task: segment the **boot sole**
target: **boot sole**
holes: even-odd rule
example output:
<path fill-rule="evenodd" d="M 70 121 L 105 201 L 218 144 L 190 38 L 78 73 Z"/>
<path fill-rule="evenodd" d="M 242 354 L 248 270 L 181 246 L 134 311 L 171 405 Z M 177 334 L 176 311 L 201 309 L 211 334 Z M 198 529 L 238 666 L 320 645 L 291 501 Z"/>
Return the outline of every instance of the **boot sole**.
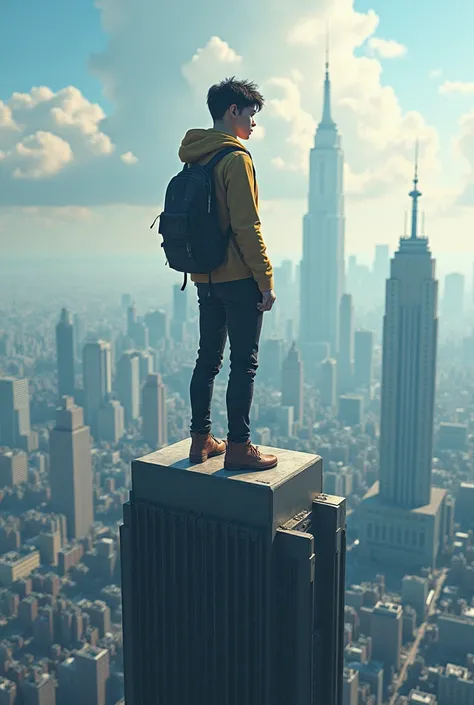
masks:
<path fill-rule="evenodd" d="M 189 461 L 193 464 L 201 464 L 205 462 L 210 458 L 216 457 L 222 455 L 226 452 L 225 448 L 223 451 L 218 451 L 208 454 L 204 456 L 198 456 L 190 455 L 189 457 Z"/>
<path fill-rule="evenodd" d="M 273 463 L 269 465 L 258 467 L 247 465 L 228 464 L 224 463 L 224 470 L 235 471 L 243 470 L 250 471 L 254 471 L 258 472 L 267 470 L 275 468 L 278 464 L 278 460 Z"/>

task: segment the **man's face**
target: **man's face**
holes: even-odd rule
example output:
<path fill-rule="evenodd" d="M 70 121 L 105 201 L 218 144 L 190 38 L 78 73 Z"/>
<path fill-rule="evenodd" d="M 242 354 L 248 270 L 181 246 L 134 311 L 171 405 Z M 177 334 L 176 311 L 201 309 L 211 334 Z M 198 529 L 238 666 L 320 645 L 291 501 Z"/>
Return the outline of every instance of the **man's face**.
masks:
<path fill-rule="evenodd" d="M 238 111 L 237 106 L 231 106 L 230 112 L 233 119 L 236 137 L 242 140 L 247 140 L 249 139 L 256 124 L 254 117 L 257 112 L 257 106 L 251 106 L 243 108 L 241 112 Z"/>

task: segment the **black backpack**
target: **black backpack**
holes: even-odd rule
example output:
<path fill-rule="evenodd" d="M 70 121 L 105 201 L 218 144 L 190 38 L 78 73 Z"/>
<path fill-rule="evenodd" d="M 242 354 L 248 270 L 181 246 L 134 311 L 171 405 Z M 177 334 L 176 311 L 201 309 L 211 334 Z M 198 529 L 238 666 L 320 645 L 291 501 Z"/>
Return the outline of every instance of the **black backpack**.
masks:
<path fill-rule="evenodd" d="M 249 153 L 242 147 L 230 146 L 217 152 L 205 166 L 197 163 L 185 164 L 182 170 L 172 178 L 167 187 L 163 212 L 156 218 L 151 227 L 160 219 L 158 232 L 163 236 L 162 245 L 169 265 L 172 269 L 184 273 L 183 291 L 186 285 L 188 273 L 201 274 L 208 274 L 211 283 L 211 272 L 225 261 L 231 229 L 224 233 L 219 226 L 216 205 L 213 171 L 221 159 L 231 152 L 238 151 Z"/>

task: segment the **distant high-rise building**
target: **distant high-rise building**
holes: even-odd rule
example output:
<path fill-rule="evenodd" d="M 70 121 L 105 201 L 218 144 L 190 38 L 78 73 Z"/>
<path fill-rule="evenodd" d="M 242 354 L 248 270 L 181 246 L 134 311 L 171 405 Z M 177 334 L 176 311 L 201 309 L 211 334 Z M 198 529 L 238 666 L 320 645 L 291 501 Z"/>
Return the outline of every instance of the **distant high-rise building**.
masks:
<path fill-rule="evenodd" d="M 462 319 L 464 311 L 465 285 L 465 279 L 463 275 L 459 273 L 450 273 L 445 277 L 442 313 L 447 322 L 458 322 Z"/>
<path fill-rule="evenodd" d="M 154 372 L 154 358 L 151 350 L 139 350 L 135 352 L 139 360 L 140 384 L 140 389 L 146 381 L 148 377 L 148 375 Z"/>
<path fill-rule="evenodd" d="M 99 437 L 101 441 L 113 443 L 117 443 L 124 434 L 125 428 L 125 418 L 124 409 L 118 400 L 110 399 L 103 403 L 98 412 L 98 425 Z"/>
<path fill-rule="evenodd" d="M 338 367 L 337 384 L 340 395 L 351 391 L 353 379 L 354 334 L 354 312 L 351 294 L 343 294 L 340 302 L 339 325 L 339 340 Z"/>
<path fill-rule="evenodd" d="M 358 671 L 349 668 L 345 668 L 344 671 L 343 697 L 341 705 L 359 705 L 359 675 Z"/>
<path fill-rule="evenodd" d="M 320 399 L 322 407 L 328 407 L 334 409 L 336 405 L 336 387 L 337 365 L 336 360 L 329 358 L 321 363 Z"/>
<path fill-rule="evenodd" d="M 117 375 L 116 382 L 118 397 L 124 409 L 126 425 L 129 425 L 140 416 L 140 357 L 133 351 L 128 351 L 123 354 L 118 363 L 117 368 Z"/>
<path fill-rule="evenodd" d="M 127 309 L 127 337 L 132 341 L 134 347 L 140 350 L 146 350 L 149 345 L 149 332 L 147 326 L 143 320 L 137 316 L 137 311 L 136 306 L 133 302 Z"/>
<path fill-rule="evenodd" d="M 64 308 L 61 311 L 60 319 L 56 327 L 56 343 L 58 374 L 58 386 L 59 396 L 75 396 L 75 357 L 74 334 L 74 328 L 69 311 Z"/>
<path fill-rule="evenodd" d="M 354 337 L 354 385 L 357 390 L 367 390 L 370 399 L 371 394 L 373 361 L 373 335 L 372 331 L 364 330 L 356 330 Z"/>
<path fill-rule="evenodd" d="M 166 400 L 166 391 L 161 379 L 161 375 L 154 373 L 149 375 L 147 380 L 142 390 L 142 436 L 146 443 L 154 450 L 166 445 L 167 441 L 167 423 Z"/>
<path fill-rule="evenodd" d="M 294 406 L 294 417 L 296 422 L 301 422 L 303 418 L 304 403 L 303 390 L 303 364 L 299 353 L 294 342 L 289 352 L 282 365 L 281 383 L 282 399 L 282 405 L 289 407 Z"/>
<path fill-rule="evenodd" d="M 56 687 L 54 677 L 48 673 L 35 673 L 34 676 L 25 682 L 22 687 L 24 705 L 56 705 Z"/>
<path fill-rule="evenodd" d="M 370 621 L 370 635 L 372 639 L 372 656 L 374 660 L 379 661 L 384 664 L 385 670 L 393 667 L 395 671 L 399 671 L 400 667 L 400 662 L 402 642 L 403 618 L 403 609 L 401 605 L 393 603 L 379 601 L 373 609 Z"/>
<path fill-rule="evenodd" d="M 138 320 L 137 315 L 137 311 L 135 303 L 131 303 L 127 310 L 127 336 L 133 339 L 135 331 L 134 328 Z"/>
<path fill-rule="evenodd" d="M 28 456 L 23 450 L 5 451 L 0 451 L 0 487 L 11 486 L 26 483 L 28 478 Z"/>
<path fill-rule="evenodd" d="M 151 347 L 156 348 L 160 346 L 170 335 L 169 317 L 166 311 L 159 310 L 148 312 L 145 316 L 145 321 L 149 331 L 149 342 Z"/>
<path fill-rule="evenodd" d="M 59 694 L 61 701 L 70 705 L 105 705 L 109 702 L 110 655 L 108 650 L 87 644 L 82 649 L 76 652 L 74 657 L 70 657 L 61 663 L 58 670 Z"/>
<path fill-rule="evenodd" d="M 185 334 L 185 328 L 188 318 L 188 290 L 181 291 L 181 287 L 178 283 L 173 286 L 172 316 L 171 325 L 171 335 L 176 342 L 182 342 Z"/>
<path fill-rule="evenodd" d="M 16 683 L 0 676 L 0 705 L 14 705 L 17 701 L 17 688 Z"/>
<path fill-rule="evenodd" d="M 10 377 L 0 377 L 0 445 L 31 451 L 36 449 L 37 445 L 34 441 L 35 434 L 31 433 L 30 418 L 29 386 L 27 378 L 17 379 Z"/>
<path fill-rule="evenodd" d="M 130 308 L 132 305 L 132 298 L 130 294 L 128 293 L 123 293 L 121 297 L 121 304 L 122 308 L 126 310 Z"/>
<path fill-rule="evenodd" d="M 252 705 L 276 705 L 341 704 L 343 684 L 345 534 L 345 500 L 330 496 L 319 497 L 322 490 L 322 462 L 318 456 L 279 449 L 279 468 L 262 474 L 230 474 L 223 471 L 223 458 L 190 469 L 188 463 L 189 443 L 184 441 L 132 463 L 132 500 L 124 506 L 124 523 L 121 528 L 125 701 L 142 705 L 208 705 L 213 702 Z"/>
<path fill-rule="evenodd" d="M 316 133 L 314 146 L 310 156 L 310 168 L 308 210 L 303 222 L 303 252 L 300 279 L 300 338 L 302 342 L 328 342 L 333 356 L 338 354 L 339 304 L 344 288 L 344 254 L 345 226 L 343 180 L 344 160 L 340 137 L 331 113 L 329 64 L 326 59 L 323 114 Z"/>
<path fill-rule="evenodd" d="M 352 426 L 357 426 L 362 424 L 363 418 L 363 397 L 350 394 L 352 395 L 342 395 L 339 397 L 338 410 L 338 415 L 339 419 L 343 425 Z"/>
<path fill-rule="evenodd" d="M 391 275 L 386 288 L 386 310 L 384 320 L 380 447 L 380 487 L 377 482 L 368 493 L 361 507 L 363 520 L 361 543 L 362 550 L 373 557 L 393 561 L 403 561 L 407 564 L 433 565 L 444 540 L 443 517 L 446 510 L 446 491 L 431 487 L 437 336 L 437 282 L 435 278 L 435 263 L 431 256 L 427 239 L 418 235 L 418 200 L 420 195 L 416 168 L 413 190 L 409 194 L 413 200 L 411 236 L 403 238 L 391 264 Z"/>
<path fill-rule="evenodd" d="M 280 338 L 271 337 L 263 341 L 261 348 L 261 369 L 262 367 L 261 381 L 269 383 L 277 389 L 280 382 L 283 359 L 284 345 L 284 341 Z"/>
<path fill-rule="evenodd" d="M 84 327 L 84 323 L 82 317 L 76 313 L 73 317 L 74 334 L 75 346 L 75 352 L 76 356 L 80 357 L 85 337 Z"/>
<path fill-rule="evenodd" d="M 107 400 L 111 391 L 111 381 L 112 377 L 111 368 L 111 349 L 109 343 L 101 340 L 86 343 L 83 349 L 84 406 L 85 418 L 86 423 L 90 426 L 91 432 L 95 439 L 99 438 L 98 431 L 98 414 L 100 406 Z"/>
<path fill-rule="evenodd" d="M 67 532 L 70 539 L 81 538 L 87 535 L 92 527 L 93 519 L 93 486 L 91 452 L 91 443 L 89 429 L 83 422 L 83 409 L 75 405 L 71 397 L 63 397 L 62 402 L 56 413 L 56 425 L 50 434 L 50 468 L 51 502 L 53 511 L 67 515 Z"/>

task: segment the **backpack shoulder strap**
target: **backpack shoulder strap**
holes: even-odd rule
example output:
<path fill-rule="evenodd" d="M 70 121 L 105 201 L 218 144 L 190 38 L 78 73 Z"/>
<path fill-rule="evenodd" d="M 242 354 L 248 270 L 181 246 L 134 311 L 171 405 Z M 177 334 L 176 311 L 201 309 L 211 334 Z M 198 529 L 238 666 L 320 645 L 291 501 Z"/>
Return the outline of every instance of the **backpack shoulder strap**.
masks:
<path fill-rule="evenodd" d="M 237 151 L 246 153 L 251 158 L 250 153 L 243 147 L 234 146 L 230 146 L 220 150 L 213 156 L 209 162 L 205 164 L 205 169 L 211 172 L 215 167 L 221 160 L 223 158 L 229 154 Z"/>

